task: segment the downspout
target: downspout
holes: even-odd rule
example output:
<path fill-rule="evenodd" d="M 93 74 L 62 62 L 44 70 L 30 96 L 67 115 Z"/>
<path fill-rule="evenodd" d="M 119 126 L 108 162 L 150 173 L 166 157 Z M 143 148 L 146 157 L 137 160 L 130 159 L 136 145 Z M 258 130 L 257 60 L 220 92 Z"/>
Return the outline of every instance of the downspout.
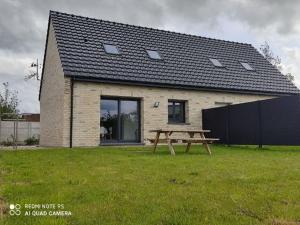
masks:
<path fill-rule="evenodd" d="M 70 99 L 71 97 L 70 102 L 70 134 L 69 147 L 72 148 L 73 146 L 73 141 L 72 143 L 73 137 L 73 100 L 74 84 L 74 77 L 71 77 L 70 90 L 71 88 L 70 95 Z"/>

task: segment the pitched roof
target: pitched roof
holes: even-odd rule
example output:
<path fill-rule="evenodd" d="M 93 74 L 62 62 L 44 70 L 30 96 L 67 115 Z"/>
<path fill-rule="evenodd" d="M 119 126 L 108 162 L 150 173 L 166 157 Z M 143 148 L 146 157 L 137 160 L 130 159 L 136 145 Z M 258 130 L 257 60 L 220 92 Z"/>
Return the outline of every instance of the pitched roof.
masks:
<path fill-rule="evenodd" d="M 273 93 L 284 94 L 299 93 L 298 89 L 267 61 L 263 57 L 254 47 L 248 44 L 226 41 L 179 33 L 112 22 L 50 11 L 50 19 L 54 28 L 63 69 L 66 76 L 73 76 L 77 78 L 88 79 L 104 82 L 133 83 L 131 84 L 154 85 L 181 88 L 206 89 L 218 89 L 232 91 Z M 102 45 L 106 44 L 115 44 L 122 54 L 117 55 L 107 54 Z M 156 50 L 160 53 L 162 60 L 156 60 L 150 59 L 146 51 L 147 49 Z M 208 58 L 218 59 L 224 67 L 215 67 Z M 240 62 L 248 62 L 255 70 L 250 72 L 242 66 Z"/>

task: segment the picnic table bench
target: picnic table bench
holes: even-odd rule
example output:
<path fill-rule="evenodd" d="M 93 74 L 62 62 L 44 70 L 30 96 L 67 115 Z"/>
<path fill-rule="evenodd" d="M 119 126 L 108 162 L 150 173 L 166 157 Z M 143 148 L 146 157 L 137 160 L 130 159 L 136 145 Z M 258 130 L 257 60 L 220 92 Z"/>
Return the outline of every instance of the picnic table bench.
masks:
<path fill-rule="evenodd" d="M 216 141 L 220 140 L 216 138 L 206 138 L 204 134 L 210 132 L 210 130 L 183 130 L 163 129 L 157 129 L 155 130 L 150 130 L 150 132 L 152 132 L 156 133 L 156 135 L 154 139 L 148 139 L 153 142 L 154 142 L 154 145 L 153 152 L 155 152 L 157 147 L 158 142 L 162 141 L 166 141 L 168 145 L 169 150 L 172 155 L 175 155 L 175 151 L 173 147 L 172 143 L 176 143 L 180 141 L 183 143 L 187 143 L 186 149 L 185 153 L 189 152 L 192 143 L 202 143 L 209 155 L 211 155 L 211 151 L 209 145 L 215 141 Z M 183 133 L 188 134 L 189 137 L 172 137 L 170 136 L 174 133 Z M 160 139 L 160 138 L 160 134 L 164 134 L 166 138 Z M 195 137 L 195 134 L 199 134 L 199 137 Z"/>

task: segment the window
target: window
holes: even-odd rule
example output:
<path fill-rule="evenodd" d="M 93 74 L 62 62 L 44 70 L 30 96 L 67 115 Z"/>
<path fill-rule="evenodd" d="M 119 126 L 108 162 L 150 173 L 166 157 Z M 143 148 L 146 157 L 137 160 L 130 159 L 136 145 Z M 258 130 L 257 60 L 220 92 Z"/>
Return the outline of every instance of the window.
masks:
<path fill-rule="evenodd" d="M 104 49 L 106 53 L 113 54 L 120 54 L 120 53 L 118 49 L 115 45 L 106 44 L 102 45 L 104 46 Z"/>
<path fill-rule="evenodd" d="M 117 142 L 121 143 L 126 142 L 140 142 L 140 101 L 136 99 L 117 98 L 107 97 L 101 98 L 100 111 L 100 137 L 101 143 L 110 143 Z"/>
<path fill-rule="evenodd" d="M 148 54 L 149 57 L 153 59 L 161 59 L 161 57 L 159 53 L 157 51 L 153 50 L 146 50 Z"/>
<path fill-rule="evenodd" d="M 168 122 L 171 123 L 185 123 L 185 101 L 168 100 Z"/>
<path fill-rule="evenodd" d="M 248 63 L 244 62 L 240 62 L 243 67 L 247 70 L 252 71 L 254 70 Z"/>
<path fill-rule="evenodd" d="M 209 59 L 213 64 L 214 66 L 219 67 L 224 67 L 219 61 L 219 60 L 213 58 L 209 58 Z"/>

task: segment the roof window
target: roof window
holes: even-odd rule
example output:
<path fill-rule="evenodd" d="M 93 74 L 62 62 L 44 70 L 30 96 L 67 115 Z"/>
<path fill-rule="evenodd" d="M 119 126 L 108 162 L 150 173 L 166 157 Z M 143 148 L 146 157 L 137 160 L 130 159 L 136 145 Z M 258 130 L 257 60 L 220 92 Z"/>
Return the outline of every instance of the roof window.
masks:
<path fill-rule="evenodd" d="M 214 66 L 219 67 L 224 67 L 220 62 L 218 59 L 210 58 L 209 59 L 212 63 Z"/>
<path fill-rule="evenodd" d="M 118 49 L 115 45 L 109 44 L 103 44 L 105 52 L 111 54 L 120 54 L 119 50 Z"/>
<path fill-rule="evenodd" d="M 146 50 L 148 54 L 149 57 L 153 59 L 161 59 L 161 57 L 158 51 L 152 50 Z"/>
<path fill-rule="evenodd" d="M 254 70 L 248 63 L 244 62 L 240 62 L 241 64 L 245 69 L 250 71 L 254 71 Z"/>

